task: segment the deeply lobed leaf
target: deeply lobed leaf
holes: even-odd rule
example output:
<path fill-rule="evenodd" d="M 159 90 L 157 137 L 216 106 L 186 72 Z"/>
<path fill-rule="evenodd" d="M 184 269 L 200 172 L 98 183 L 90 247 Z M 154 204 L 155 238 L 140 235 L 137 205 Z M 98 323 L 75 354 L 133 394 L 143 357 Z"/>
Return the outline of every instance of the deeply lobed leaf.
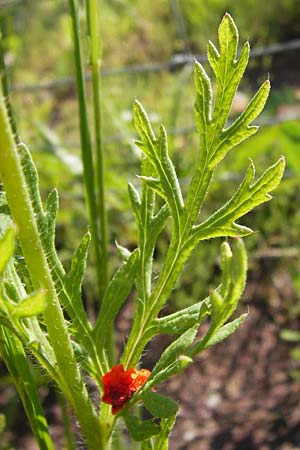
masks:
<path fill-rule="evenodd" d="M 193 238 L 197 241 L 214 237 L 225 236 L 243 236 L 251 233 L 251 230 L 236 224 L 235 221 L 246 214 L 255 207 L 271 199 L 269 193 L 277 187 L 281 180 L 285 165 L 284 158 L 280 158 L 276 163 L 268 168 L 255 183 L 254 181 L 255 171 L 254 163 L 251 163 L 243 181 L 234 195 L 227 203 L 201 224 L 193 227 Z"/>

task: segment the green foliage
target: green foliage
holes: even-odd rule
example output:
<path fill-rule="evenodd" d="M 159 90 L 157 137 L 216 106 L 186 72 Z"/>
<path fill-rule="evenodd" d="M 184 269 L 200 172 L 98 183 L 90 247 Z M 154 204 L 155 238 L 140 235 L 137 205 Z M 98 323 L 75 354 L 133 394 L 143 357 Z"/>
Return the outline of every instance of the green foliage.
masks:
<path fill-rule="evenodd" d="M 155 435 L 159 434 L 160 430 L 159 426 L 154 423 L 152 419 L 144 421 L 139 420 L 137 417 L 130 414 L 124 414 L 124 418 L 128 431 L 132 439 L 139 442 L 147 440 Z"/>
<path fill-rule="evenodd" d="M 151 391 L 152 390 L 148 390 L 143 393 L 142 397 L 144 404 L 146 408 L 154 417 L 163 418 L 168 418 L 172 417 L 176 414 L 178 410 L 178 406 L 176 402 L 165 396 L 160 395 Z"/>
<path fill-rule="evenodd" d="M 109 331 L 114 320 L 122 305 L 128 296 L 133 284 L 137 270 L 138 260 L 138 252 L 136 249 L 129 257 L 128 259 L 115 274 L 108 286 L 105 292 L 101 309 L 94 327 L 94 332 L 96 341 L 99 348 L 103 348 Z"/>
<path fill-rule="evenodd" d="M 141 138 L 137 143 L 142 152 L 141 189 L 129 184 L 129 195 L 138 231 L 138 248 L 131 252 L 118 243 L 123 264 L 106 284 L 106 255 L 103 246 L 100 253 L 98 227 L 104 213 L 97 202 L 95 175 L 83 71 L 77 1 L 70 0 L 80 109 L 80 125 L 85 184 L 91 223 L 91 236 L 96 256 L 96 269 L 103 294 L 100 310 L 93 326 L 85 312 L 81 293 L 90 240 L 89 232 L 84 235 L 72 259 L 70 273 L 66 273 L 55 248 L 55 225 L 58 206 L 58 196 L 56 190 L 51 191 L 44 209 L 40 196 L 37 171 L 27 148 L 22 144 L 17 147 L 10 127 L 8 113 L 3 98 L 0 103 L 0 157 L 2 161 L 0 172 L 12 218 L 18 231 L 17 236 L 30 278 L 25 287 L 13 256 L 15 233 L 11 227 L 0 243 L 0 269 L 6 273 L 2 280 L 1 317 L 0 332 L 9 333 L 5 338 L 10 344 L 16 340 L 25 359 L 26 352 L 31 352 L 47 375 L 56 383 L 72 406 L 86 438 L 89 449 L 107 450 L 116 421 L 108 405 L 102 402 L 99 413 L 87 393 L 82 368 L 94 379 L 102 395 L 105 383 L 102 379 L 112 365 L 111 332 L 115 318 L 135 283 L 136 297 L 133 326 L 121 357 L 124 372 L 136 366 L 149 340 L 159 333 L 175 335 L 173 342 L 163 351 L 151 374 L 140 388 L 129 392 L 124 404 L 118 410 L 117 418 L 123 417 L 131 438 L 141 443 L 141 449 L 168 449 L 168 436 L 175 421 L 177 403 L 152 391 L 154 387 L 171 376 L 183 371 L 197 353 L 231 335 L 245 321 L 246 315 L 230 320 L 236 310 L 245 285 L 247 266 L 246 252 L 240 237 L 250 234 L 253 230 L 236 222 L 255 207 L 269 200 L 270 194 L 279 184 L 284 168 L 283 157 L 271 166 L 255 181 L 255 171 L 252 162 L 240 185 L 230 199 L 207 218 L 203 217 L 203 211 L 216 169 L 228 152 L 258 130 L 252 123 L 261 111 L 269 94 L 269 81 L 264 83 L 238 118 L 229 126 L 228 119 L 233 99 L 248 62 L 249 46 L 245 44 L 238 58 L 238 31 L 230 15 L 224 16 L 219 28 L 219 51 L 211 42 L 208 47 L 209 61 L 216 78 L 217 92 L 213 97 L 210 78 L 199 63 L 195 62 L 195 118 L 200 138 L 199 149 L 191 180 L 186 190 L 182 188 L 175 165 L 170 156 L 166 129 L 161 125 L 157 137 L 146 112 L 137 100 L 134 105 L 134 124 Z M 209 297 L 173 314 L 159 317 L 191 254 L 201 241 L 218 237 L 234 237 L 233 245 L 226 242 L 221 247 L 222 280 L 220 285 L 210 292 Z M 155 251 L 160 234 L 170 227 L 171 236 L 158 277 L 153 265 Z M 154 417 L 144 421 L 130 412 L 140 400 Z M 94 20 L 91 13 L 95 2 L 87 3 L 89 37 L 95 40 Z M 205 317 L 210 319 L 209 329 L 200 340 L 196 340 L 199 328 Z M 13 372 L 14 354 L 6 356 L 8 369 Z M 92 46 L 92 62 L 96 64 L 99 50 Z M 29 407 L 25 409 L 32 424 L 36 418 Z M 105 239 L 102 227 L 101 246 Z M 29 384 L 35 387 L 33 379 Z"/>
<path fill-rule="evenodd" d="M 172 219 L 172 238 L 162 272 L 153 290 L 147 303 L 143 302 L 142 321 L 139 315 L 135 321 L 131 334 L 123 355 L 122 360 L 126 366 L 136 362 L 145 344 L 145 340 L 160 310 L 168 298 L 175 283 L 185 263 L 192 251 L 200 240 L 221 236 L 241 236 L 251 233 L 250 229 L 237 225 L 235 221 L 257 205 L 270 199 L 269 193 L 277 186 L 281 178 L 285 161 L 281 159 L 269 169 L 254 183 L 254 169 L 251 164 L 244 180 L 233 197 L 207 220 L 198 224 L 198 216 L 206 196 L 215 167 L 230 149 L 257 131 L 257 127 L 250 126 L 251 121 L 259 114 L 267 97 L 269 86 L 268 82 L 263 85 L 242 114 L 233 124 L 225 128 L 233 97 L 245 68 L 249 51 L 242 52 L 240 58 L 236 59 L 238 37 L 237 30 L 230 16 L 225 14 L 219 29 L 220 54 L 211 43 L 209 47 L 211 52 L 210 61 L 215 71 L 218 87 L 214 108 L 212 110 L 212 96 L 209 78 L 200 64 L 195 63 L 195 85 L 196 93 L 195 114 L 200 136 L 200 146 L 197 166 L 187 193 L 185 205 L 174 167 L 167 153 L 167 143 L 165 131 L 161 126 L 158 138 L 156 138 L 144 109 L 139 103 L 135 102 L 135 123 L 142 139 L 138 144 L 150 163 L 147 167 L 147 174 L 142 174 L 142 180 L 150 190 L 155 191 L 168 205 Z M 146 209 L 149 202 L 145 194 L 142 202 L 135 201 L 135 210 Z M 151 259 L 151 253 L 140 246 L 141 256 L 144 261 Z M 145 271 L 138 275 L 138 283 L 144 285 L 149 274 Z M 243 49 L 248 49 L 247 44 Z"/>

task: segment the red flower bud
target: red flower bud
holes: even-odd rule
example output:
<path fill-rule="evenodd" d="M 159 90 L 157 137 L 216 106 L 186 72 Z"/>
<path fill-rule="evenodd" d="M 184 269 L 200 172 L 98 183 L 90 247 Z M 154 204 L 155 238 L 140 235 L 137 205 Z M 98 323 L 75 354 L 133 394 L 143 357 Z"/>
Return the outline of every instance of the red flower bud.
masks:
<path fill-rule="evenodd" d="M 115 366 L 107 373 L 102 377 L 104 393 L 102 398 L 103 402 L 112 405 L 112 413 L 115 415 L 130 398 L 146 381 L 150 374 L 150 370 L 144 369 L 138 370 L 131 368 L 124 370 L 123 365 L 121 364 Z"/>

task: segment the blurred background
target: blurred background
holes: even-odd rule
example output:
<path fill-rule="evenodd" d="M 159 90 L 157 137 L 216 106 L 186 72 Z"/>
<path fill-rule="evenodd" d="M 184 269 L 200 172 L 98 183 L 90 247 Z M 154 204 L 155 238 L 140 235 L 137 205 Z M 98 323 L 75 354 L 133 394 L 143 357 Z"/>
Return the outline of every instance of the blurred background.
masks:
<path fill-rule="evenodd" d="M 139 173 L 139 154 L 134 144 L 135 133 L 132 122 L 132 106 L 134 98 L 138 98 L 148 110 L 154 129 L 163 121 L 169 133 L 169 146 L 184 190 L 194 165 L 198 144 L 193 115 L 193 57 L 199 59 L 211 75 L 205 56 L 207 40 L 217 43 L 217 27 L 226 10 L 232 15 L 239 29 L 241 42 L 249 39 L 252 50 L 250 63 L 232 107 L 232 118 L 239 114 L 265 78 L 271 79 L 272 89 L 267 106 L 257 122 L 261 127 L 257 135 L 231 152 L 215 175 L 214 182 L 205 206 L 205 214 L 214 210 L 230 197 L 241 180 L 251 157 L 259 174 L 282 154 L 286 156 L 287 166 L 284 179 L 271 202 L 258 208 L 242 221 L 257 232 L 245 240 L 249 255 L 249 271 L 247 288 L 240 309 L 249 312 L 249 319 L 229 340 L 200 355 L 183 377 L 173 379 L 161 388 L 181 403 L 180 410 L 169 448 L 175 450 L 300 450 L 300 269 L 299 265 L 300 215 L 300 0 L 275 0 L 271 2 L 220 0 L 151 0 L 101 0 L 101 17 L 103 93 L 106 192 L 109 220 L 111 272 L 118 263 L 114 241 L 133 249 L 136 244 L 136 230 L 127 195 L 127 183 Z M 1 0 L 0 5 L 0 21 L 12 102 L 21 138 L 29 145 L 39 171 L 43 199 L 55 185 L 60 193 L 60 209 L 57 226 L 57 243 L 63 263 L 68 266 L 73 252 L 87 227 L 82 183 L 73 56 L 67 0 Z M 218 258 L 221 240 L 202 244 L 191 258 L 170 300 L 168 310 L 173 311 L 206 297 L 211 287 L 217 285 L 220 275 Z M 0 411 L 5 414 L 6 424 L 0 431 L 0 449 L 36 449 L 15 391 L 5 371 L 1 366 L 0 389 Z M 41 385 L 41 393 L 52 433 L 61 449 L 61 417 L 52 391 Z M 120 313 L 116 326 L 121 347 L 130 325 L 132 307 L 130 300 Z M 95 298 L 93 266 L 89 265 L 83 294 L 91 311 Z M 151 368 L 166 343 L 165 338 L 150 344 L 143 365 Z M 157 272 L 161 253 L 165 252 L 168 236 L 166 231 L 157 248 Z"/>

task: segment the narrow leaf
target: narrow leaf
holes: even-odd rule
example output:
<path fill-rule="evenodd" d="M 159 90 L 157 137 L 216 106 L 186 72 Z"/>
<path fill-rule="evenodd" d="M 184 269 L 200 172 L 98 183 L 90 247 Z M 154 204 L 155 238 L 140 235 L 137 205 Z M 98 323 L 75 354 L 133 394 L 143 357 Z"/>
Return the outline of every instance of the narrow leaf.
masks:
<path fill-rule="evenodd" d="M 45 216 L 47 228 L 46 233 L 47 231 L 49 242 L 49 248 L 50 246 L 50 241 L 54 246 L 55 238 L 55 227 L 56 219 L 59 203 L 58 193 L 56 189 L 53 189 L 50 193 L 47 199 Z"/>
<path fill-rule="evenodd" d="M 232 257 L 229 258 L 225 265 L 230 262 L 230 266 L 222 273 L 222 282 L 218 291 L 212 291 L 210 295 L 211 305 L 211 325 L 208 331 L 204 337 L 190 348 L 186 353 L 189 356 L 193 356 L 204 349 L 212 345 L 211 342 L 220 342 L 223 336 L 228 336 L 234 328 L 238 326 L 245 320 L 245 316 L 241 316 L 237 321 L 233 321 L 231 325 L 222 331 L 219 330 L 232 315 L 236 309 L 240 298 L 243 292 L 246 280 L 247 266 L 247 258 L 244 245 L 242 239 L 235 239 L 232 250 Z M 220 332 L 220 335 L 216 334 Z"/>
<path fill-rule="evenodd" d="M 141 104 L 138 100 L 135 100 L 134 105 L 134 122 L 135 126 L 141 137 L 145 140 L 149 142 L 154 142 L 155 140 L 155 136 L 153 131 L 148 117 L 146 112 Z"/>
<path fill-rule="evenodd" d="M 199 350 L 203 350 L 207 348 L 215 345 L 221 342 L 227 338 L 232 334 L 244 323 L 248 316 L 248 314 L 243 314 L 238 318 L 228 323 L 220 328 L 205 344 L 203 348 L 199 348 Z M 194 356 L 193 348 L 192 348 L 190 353 Z"/>
<path fill-rule="evenodd" d="M 157 374 L 151 375 L 143 387 L 140 389 L 142 395 L 143 391 L 151 387 L 154 387 L 163 381 L 171 377 L 172 376 L 183 372 L 186 367 L 193 362 L 192 358 L 186 355 L 180 355 L 177 360 L 166 367 L 161 369 Z"/>
<path fill-rule="evenodd" d="M 208 302 L 208 298 L 201 301 L 184 309 L 177 312 L 161 318 L 157 318 L 153 327 L 155 331 L 155 334 L 180 334 L 184 332 L 193 326 L 201 321 L 205 316 L 209 314 Z"/>
<path fill-rule="evenodd" d="M 170 211 L 167 205 L 165 204 L 164 204 L 159 211 L 155 216 L 151 218 L 150 223 L 151 227 L 150 225 L 148 240 L 151 242 L 151 246 L 147 245 L 147 247 L 153 248 L 156 242 L 156 240 L 158 236 L 161 232 L 164 226 L 166 221 L 170 215 Z"/>
<path fill-rule="evenodd" d="M 168 346 L 161 356 L 159 360 L 156 364 L 149 378 L 149 380 L 162 370 L 174 362 L 176 362 L 178 359 L 192 343 L 197 333 L 198 325 L 191 328 L 184 333 L 177 339 Z"/>
<path fill-rule="evenodd" d="M 212 95 L 212 89 L 210 80 L 207 74 L 201 64 L 196 61 L 194 69 L 194 78 L 196 98 L 195 105 L 195 116 L 196 122 L 200 135 L 201 145 L 205 148 L 207 153 L 208 149 L 205 143 L 207 135 L 207 129 L 211 121 Z"/>
<path fill-rule="evenodd" d="M 94 330 L 98 343 L 103 343 L 105 340 L 107 331 L 108 331 L 120 308 L 126 299 L 129 293 L 135 278 L 138 265 L 138 250 L 134 250 L 128 259 L 119 269 L 115 274 L 108 286 L 105 292 L 100 312 L 95 325 Z"/>
<path fill-rule="evenodd" d="M 174 196 L 174 204 L 180 209 L 182 209 L 184 205 L 181 191 L 178 179 L 176 173 L 175 168 L 169 156 L 168 151 L 167 134 L 165 129 L 163 125 L 161 125 L 158 137 L 158 148 L 161 165 L 163 170 L 164 176 L 167 182 L 165 185 L 165 191 L 169 193 L 168 197 L 169 201 Z"/>
<path fill-rule="evenodd" d="M 140 219 L 140 215 L 141 201 L 139 193 L 133 185 L 134 184 L 129 183 L 128 186 L 128 191 L 131 203 L 132 208 L 139 223 Z"/>
<path fill-rule="evenodd" d="M 36 214 L 39 230 L 41 234 L 44 229 L 44 217 L 42 203 L 39 191 L 39 186 L 38 175 L 37 170 L 33 161 L 29 150 L 24 143 L 19 143 L 17 147 L 21 162 L 24 175 L 25 175 L 27 187 L 29 192 L 30 198 L 34 212 Z"/>
<path fill-rule="evenodd" d="M 68 283 L 71 300 L 74 304 L 74 307 L 82 309 L 81 296 L 81 288 L 86 267 L 86 264 L 91 237 L 88 231 L 83 237 L 77 250 L 74 255 L 72 259 L 70 277 L 69 275 Z"/>

